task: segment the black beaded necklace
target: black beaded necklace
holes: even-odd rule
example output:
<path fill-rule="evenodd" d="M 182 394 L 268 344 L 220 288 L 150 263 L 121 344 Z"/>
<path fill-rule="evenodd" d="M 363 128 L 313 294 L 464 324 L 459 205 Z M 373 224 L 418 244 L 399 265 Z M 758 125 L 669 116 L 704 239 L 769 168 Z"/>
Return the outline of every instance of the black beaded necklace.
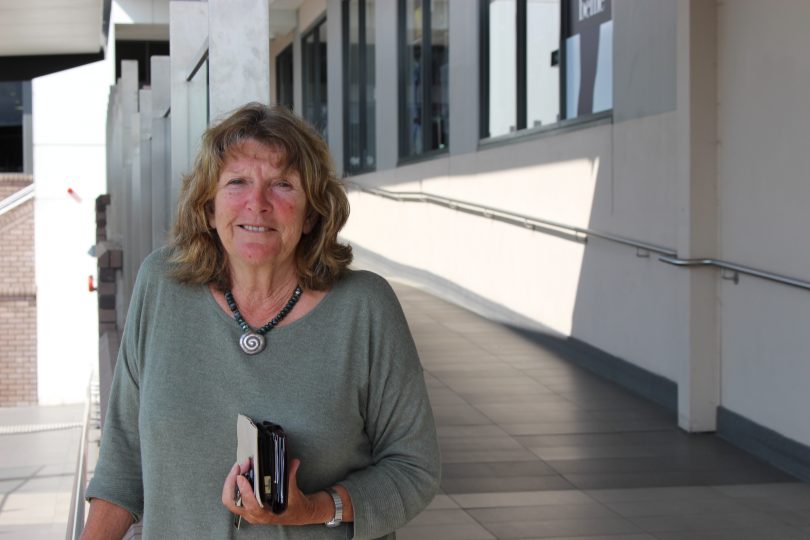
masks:
<path fill-rule="evenodd" d="M 224 294 L 229 307 L 233 314 L 234 318 L 243 330 L 243 334 L 240 338 L 239 345 L 246 354 L 252 355 L 257 354 L 265 348 L 266 342 L 264 335 L 278 325 L 292 309 L 300 298 L 302 291 L 300 285 L 296 285 L 295 290 L 285 306 L 282 309 L 273 319 L 263 326 L 255 331 L 251 329 L 242 316 L 237 306 L 231 291 L 227 290 Z"/>

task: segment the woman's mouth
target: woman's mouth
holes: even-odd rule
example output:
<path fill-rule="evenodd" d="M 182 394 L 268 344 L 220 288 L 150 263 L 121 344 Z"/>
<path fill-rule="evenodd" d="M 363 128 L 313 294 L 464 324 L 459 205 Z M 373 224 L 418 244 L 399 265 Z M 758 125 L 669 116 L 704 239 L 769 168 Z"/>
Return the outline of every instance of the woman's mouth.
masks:
<path fill-rule="evenodd" d="M 247 231 L 252 232 L 267 232 L 271 229 L 268 227 L 259 226 L 247 225 L 239 225 L 239 227 Z"/>

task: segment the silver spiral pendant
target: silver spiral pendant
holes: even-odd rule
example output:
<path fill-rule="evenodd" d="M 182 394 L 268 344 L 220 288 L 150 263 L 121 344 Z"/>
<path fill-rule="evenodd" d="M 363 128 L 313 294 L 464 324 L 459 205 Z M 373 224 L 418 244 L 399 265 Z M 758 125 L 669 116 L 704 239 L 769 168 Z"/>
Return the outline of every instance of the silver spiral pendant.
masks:
<path fill-rule="evenodd" d="M 245 332 L 240 338 L 239 344 L 241 348 L 246 354 L 253 355 L 260 353 L 265 347 L 266 341 L 264 336 L 253 332 Z"/>

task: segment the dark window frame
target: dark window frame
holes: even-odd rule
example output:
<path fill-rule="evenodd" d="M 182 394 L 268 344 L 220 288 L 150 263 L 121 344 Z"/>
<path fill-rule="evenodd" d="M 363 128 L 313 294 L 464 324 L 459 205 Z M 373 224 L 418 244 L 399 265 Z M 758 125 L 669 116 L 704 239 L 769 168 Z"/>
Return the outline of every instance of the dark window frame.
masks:
<path fill-rule="evenodd" d="M 399 107 L 398 147 L 399 164 L 427 159 L 440 155 L 446 155 L 449 151 L 449 139 L 443 148 L 433 148 L 434 142 L 433 129 L 422 129 L 422 151 L 418 153 L 409 153 L 409 122 L 406 97 L 406 86 L 409 81 L 406 67 L 408 63 L 407 30 L 407 0 L 398 0 L 397 8 L 398 78 Z M 431 24 L 432 12 L 432 0 L 422 0 L 422 42 L 420 74 L 421 80 L 421 97 L 422 101 L 421 120 L 421 126 L 432 126 L 431 115 L 433 102 L 432 93 L 433 81 L 432 28 Z"/>
<path fill-rule="evenodd" d="M 344 171 L 355 174 L 369 172 L 376 170 L 376 154 L 372 165 L 367 165 L 367 160 L 362 158 L 368 155 L 369 147 L 369 134 L 367 113 L 368 107 L 368 96 L 366 91 L 368 82 L 367 61 L 367 37 L 366 10 L 367 0 L 356 0 L 358 4 L 358 118 L 361 158 L 359 166 L 352 166 L 350 162 L 351 154 L 351 146 L 348 142 L 350 134 L 350 45 L 350 0 L 343 0 L 341 16 L 342 40 L 343 106 L 344 159 Z"/>
<path fill-rule="evenodd" d="M 310 59 L 307 41 L 313 35 L 315 43 L 321 43 L 320 30 L 325 27 L 327 20 L 325 14 L 312 24 L 308 30 L 301 35 L 302 64 L 302 106 L 301 115 L 315 127 L 317 131 L 323 135 L 325 140 L 328 132 L 328 112 L 325 117 L 318 113 L 317 121 L 307 117 L 307 111 L 308 104 L 313 103 L 319 104 L 326 103 L 328 111 L 328 89 L 326 96 L 322 95 L 321 88 L 323 87 L 320 68 L 323 60 L 320 47 L 314 47 L 315 53 Z M 319 122 L 326 118 L 326 125 L 321 126 Z M 314 96 L 309 96 L 310 88 L 314 89 Z"/>
<path fill-rule="evenodd" d="M 294 107 L 294 65 L 293 44 L 291 43 L 281 51 L 276 57 L 276 103 L 287 107 L 292 111 Z M 289 92 L 289 102 L 282 101 L 282 95 L 287 93 L 281 89 L 285 86 L 288 86 Z M 289 72 L 289 80 L 287 81 L 285 77 L 286 73 L 282 73 L 282 69 Z"/>

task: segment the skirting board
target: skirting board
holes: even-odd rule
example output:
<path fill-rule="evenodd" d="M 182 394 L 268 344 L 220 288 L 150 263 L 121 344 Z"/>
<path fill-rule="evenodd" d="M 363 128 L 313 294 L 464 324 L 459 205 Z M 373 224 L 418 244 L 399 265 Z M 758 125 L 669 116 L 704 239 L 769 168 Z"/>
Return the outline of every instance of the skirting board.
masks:
<path fill-rule="evenodd" d="M 806 482 L 810 482 L 810 447 L 782 435 L 721 406 L 717 412 L 717 435 L 734 445 L 762 459 L 780 469 Z"/>

